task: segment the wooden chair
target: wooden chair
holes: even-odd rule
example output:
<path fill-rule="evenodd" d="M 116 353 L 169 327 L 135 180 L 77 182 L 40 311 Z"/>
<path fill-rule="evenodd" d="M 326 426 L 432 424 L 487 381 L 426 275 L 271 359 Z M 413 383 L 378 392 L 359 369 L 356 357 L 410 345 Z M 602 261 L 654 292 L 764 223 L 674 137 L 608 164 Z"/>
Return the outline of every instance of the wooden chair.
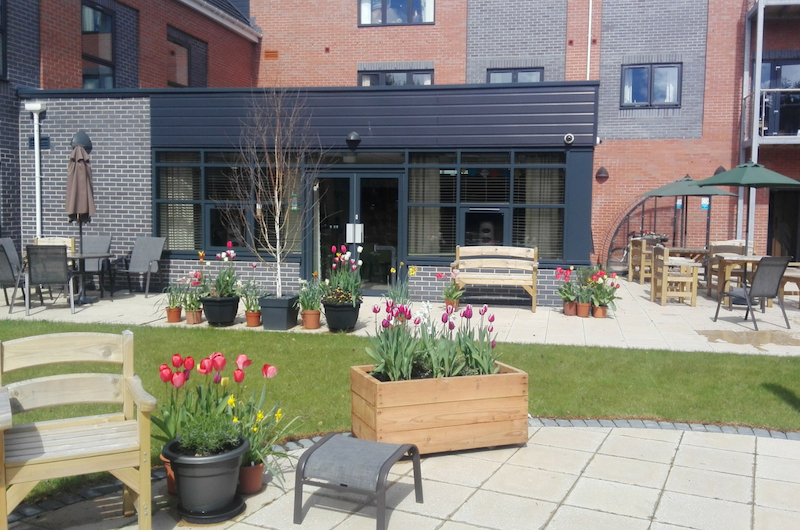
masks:
<path fill-rule="evenodd" d="M 654 302 L 660 298 L 662 307 L 666 305 L 667 298 L 678 298 L 682 304 L 685 298 L 690 297 L 692 307 L 696 307 L 698 271 L 700 264 L 691 260 L 683 258 L 670 258 L 668 248 L 656 245 L 653 249 L 653 259 L 651 285 L 651 301 Z"/>
<path fill-rule="evenodd" d="M 42 238 L 34 238 L 34 245 L 38 245 L 57 246 L 59 245 L 67 247 L 68 253 L 75 253 L 75 237 L 44 237 Z"/>
<path fill-rule="evenodd" d="M 156 406 L 156 400 L 144 391 L 140 380 L 134 373 L 133 333 L 125 331 L 121 334 L 87 333 L 68 333 L 34 336 L 0 343 L 0 411 L 0 453 L 3 457 L 0 496 L 0 529 L 8 529 L 7 516 L 41 480 L 108 471 L 123 482 L 123 513 L 131 515 L 135 507 L 138 512 L 138 529 L 151 530 L 150 413 Z M 121 412 L 100 415 L 57 419 L 12 425 L 12 415 L 41 408 L 83 403 L 110 403 L 120 405 Z M 122 368 L 115 373 L 69 373 L 37 377 L 5 384 L 6 374 L 18 370 L 69 363 L 73 366 L 88 363 L 114 364 Z M 55 407 L 52 416 L 57 417 L 62 408 Z"/>
<path fill-rule="evenodd" d="M 629 243 L 628 262 L 628 281 L 632 281 L 638 270 L 639 284 L 643 286 L 645 279 L 650 277 L 652 266 L 652 259 L 653 253 L 652 248 L 648 248 L 646 239 L 633 238 Z"/>

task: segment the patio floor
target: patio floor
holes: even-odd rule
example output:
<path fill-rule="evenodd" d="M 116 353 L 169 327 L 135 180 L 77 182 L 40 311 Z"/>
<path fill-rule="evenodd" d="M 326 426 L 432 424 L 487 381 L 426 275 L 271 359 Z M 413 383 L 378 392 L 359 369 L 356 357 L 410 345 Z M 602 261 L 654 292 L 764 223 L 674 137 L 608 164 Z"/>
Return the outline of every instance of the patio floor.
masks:
<path fill-rule="evenodd" d="M 725 427 L 647 422 L 547 421 L 531 420 L 527 445 L 424 456 L 422 470 L 425 503 L 415 504 L 410 464 L 404 461 L 395 466 L 387 496 L 389 529 L 442 530 L 514 529 L 669 530 L 749 530 L 800 528 L 800 433 L 761 432 Z M 777 305 L 758 315 L 760 332 L 753 331 L 752 323 L 743 321 L 744 309 L 722 310 L 719 322 L 712 322 L 716 302 L 699 295 L 696 308 L 675 302 L 662 306 L 649 302 L 649 287 L 622 281 L 618 310 L 605 319 L 565 317 L 558 308 L 540 307 L 535 315 L 525 308 L 494 307 L 498 340 L 525 343 L 572 344 L 771 355 L 800 355 L 800 313 L 795 296 L 786 306 L 792 329 L 787 331 Z M 358 496 L 306 488 L 303 526 L 292 524 L 293 470 L 287 469 L 285 490 L 270 482 L 262 493 L 247 498 L 247 511 L 235 520 L 212 527 L 233 530 L 279 529 L 346 530 L 375 528 L 375 503 Z M 35 303 L 30 319 L 166 326 L 165 319 L 159 296 L 130 295 L 120 290 L 113 299 L 78 308 L 73 316 L 65 303 L 43 308 Z M 116 492 L 21 519 L 9 527 L 16 530 L 51 529 L 101 530 L 136 527 L 136 518 L 120 518 L 121 498 Z M 154 481 L 154 530 L 204 528 L 179 521 L 175 499 L 165 494 L 165 480 Z M 366 299 L 356 334 L 363 335 L 374 330 L 372 305 L 377 299 Z M 1 318 L 25 319 L 24 310 L 18 303 L 13 314 Z M 324 328 L 315 332 L 295 328 L 296 332 L 327 333 Z M 292 453 L 299 455 L 305 448 L 298 446 Z"/>

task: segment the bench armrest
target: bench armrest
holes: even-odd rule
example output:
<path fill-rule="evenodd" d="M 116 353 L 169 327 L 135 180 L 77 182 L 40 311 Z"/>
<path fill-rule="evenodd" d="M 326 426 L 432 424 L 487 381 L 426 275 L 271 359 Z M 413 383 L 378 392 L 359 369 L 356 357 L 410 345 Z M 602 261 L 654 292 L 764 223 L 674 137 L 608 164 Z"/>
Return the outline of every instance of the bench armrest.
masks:
<path fill-rule="evenodd" d="M 459 262 L 457 261 L 455 261 L 451 263 L 450 266 L 451 269 L 457 269 L 459 266 Z"/>
<path fill-rule="evenodd" d="M 7 387 L 0 387 L 0 430 L 4 430 L 10 428 L 12 425 L 12 414 L 10 401 Z"/>
<path fill-rule="evenodd" d="M 157 407 L 157 399 L 145 391 L 138 376 L 133 376 L 126 379 L 126 390 L 128 391 L 139 410 L 147 412 L 152 411 Z"/>

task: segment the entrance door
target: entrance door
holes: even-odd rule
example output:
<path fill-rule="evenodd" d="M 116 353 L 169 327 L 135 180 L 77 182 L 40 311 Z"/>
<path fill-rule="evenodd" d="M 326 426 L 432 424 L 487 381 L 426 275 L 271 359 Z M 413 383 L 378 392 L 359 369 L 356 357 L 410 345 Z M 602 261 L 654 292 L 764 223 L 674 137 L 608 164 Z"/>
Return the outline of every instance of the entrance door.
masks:
<path fill-rule="evenodd" d="M 769 241 L 768 246 L 770 256 L 793 256 L 795 260 L 800 259 L 800 192 L 787 190 L 775 190 L 770 193 Z"/>
<path fill-rule="evenodd" d="M 317 215 L 319 230 L 315 247 L 315 270 L 324 270 L 323 277 L 327 277 L 331 264 L 331 246 L 347 245 L 353 253 L 358 245 L 346 243 L 346 223 L 363 223 L 363 251 L 360 257 L 363 263 L 361 270 L 365 292 L 369 294 L 386 292 L 391 268 L 398 268 L 398 223 L 399 175 L 379 173 L 346 173 L 336 174 L 328 173 L 319 179 Z"/>

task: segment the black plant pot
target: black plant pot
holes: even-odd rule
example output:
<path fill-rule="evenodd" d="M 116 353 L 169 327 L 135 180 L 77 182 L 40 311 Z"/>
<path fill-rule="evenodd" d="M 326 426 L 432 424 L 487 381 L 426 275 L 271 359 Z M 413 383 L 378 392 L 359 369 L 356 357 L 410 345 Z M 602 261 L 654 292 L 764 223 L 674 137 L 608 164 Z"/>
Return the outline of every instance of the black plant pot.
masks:
<path fill-rule="evenodd" d="M 241 445 L 237 448 L 218 455 L 200 457 L 180 454 L 180 441 L 174 440 L 165 445 L 162 451 L 163 456 L 169 460 L 175 476 L 179 499 L 178 510 L 183 519 L 190 523 L 213 524 L 231 519 L 244 511 L 245 503 L 236 493 L 239 469 L 243 455 L 251 447 L 247 439 L 240 437 Z"/>
<path fill-rule="evenodd" d="M 358 302 L 354 307 L 352 303 L 323 303 L 324 311 L 326 317 L 327 325 L 330 331 L 335 332 L 343 331 L 346 332 L 353 331 L 356 325 L 359 313 L 361 302 Z"/>
<path fill-rule="evenodd" d="M 268 330 L 289 330 L 297 325 L 298 310 L 296 306 L 299 296 L 277 298 L 273 297 L 262 297 L 258 300 L 262 315 L 262 321 L 263 329 Z"/>
<path fill-rule="evenodd" d="M 237 296 L 229 297 L 216 298 L 208 297 L 199 299 L 203 305 L 204 314 L 209 325 L 216 327 L 230 326 L 234 323 L 238 310 L 240 298 Z"/>

